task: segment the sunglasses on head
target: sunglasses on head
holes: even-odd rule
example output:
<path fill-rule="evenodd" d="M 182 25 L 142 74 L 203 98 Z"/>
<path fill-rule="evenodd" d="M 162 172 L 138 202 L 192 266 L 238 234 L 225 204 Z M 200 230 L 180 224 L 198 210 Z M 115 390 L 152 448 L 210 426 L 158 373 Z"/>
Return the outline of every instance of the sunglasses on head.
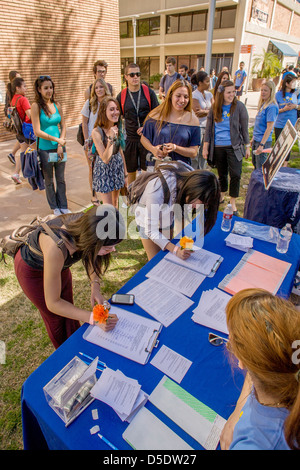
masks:
<path fill-rule="evenodd" d="M 132 78 L 135 76 L 140 77 L 141 76 L 141 72 L 134 72 L 127 74 Z"/>
<path fill-rule="evenodd" d="M 212 344 L 214 346 L 220 346 L 225 343 L 225 344 L 228 343 L 228 339 L 225 338 L 215 334 L 211 332 L 210 332 L 208 336 L 208 339 L 211 345 Z"/>
<path fill-rule="evenodd" d="M 51 77 L 48 75 L 42 75 L 38 77 L 40 78 L 38 79 L 45 80 L 51 80 Z"/>

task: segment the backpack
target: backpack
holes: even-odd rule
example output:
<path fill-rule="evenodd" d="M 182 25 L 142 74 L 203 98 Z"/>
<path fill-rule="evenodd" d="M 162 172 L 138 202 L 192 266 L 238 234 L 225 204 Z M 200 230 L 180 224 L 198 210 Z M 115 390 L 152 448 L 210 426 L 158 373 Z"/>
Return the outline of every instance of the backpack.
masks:
<path fill-rule="evenodd" d="M 14 258 L 18 251 L 21 246 L 27 245 L 30 250 L 38 257 L 43 258 L 43 254 L 41 250 L 37 250 L 37 249 L 29 245 L 28 240 L 29 234 L 39 227 L 42 226 L 47 233 L 55 242 L 60 249 L 66 249 L 63 240 L 56 235 L 47 224 L 48 221 L 56 217 L 55 215 L 49 215 L 41 219 L 38 215 L 31 223 L 27 225 L 23 225 L 13 231 L 12 234 L 6 236 L 0 240 L 1 256 L 0 262 L 2 259 L 6 265 L 5 254 Z"/>
<path fill-rule="evenodd" d="M 143 84 L 141 84 L 144 94 L 148 102 L 151 111 L 151 100 L 150 95 L 149 88 L 147 85 Z M 124 115 L 124 107 L 127 94 L 127 87 L 121 90 L 121 106 L 122 112 Z"/>
<path fill-rule="evenodd" d="M 167 78 L 167 74 L 165 74 L 162 80 L 162 83 L 164 89 L 166 78 Z M 177 80 L 181 78 L 181 76 L 177 71 L 176 80 Z"/>
<path fill-rule="evenodd" d="M 17 104 L 20 97 L 18 97 L 14 106 L 9 106 L 7 109 L 7 119 L 3 124 L 5 128 L 9 131 L 14 133 L 18 135 L 22 135 L 22 125 L 23 123 L 17 111 Z"/>

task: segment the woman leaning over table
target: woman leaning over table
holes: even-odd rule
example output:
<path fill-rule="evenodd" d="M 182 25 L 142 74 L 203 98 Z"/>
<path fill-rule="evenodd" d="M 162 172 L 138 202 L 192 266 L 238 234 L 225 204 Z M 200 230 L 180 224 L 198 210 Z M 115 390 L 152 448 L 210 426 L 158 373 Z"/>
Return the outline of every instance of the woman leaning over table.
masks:
<path fill-rule="evenodd" d="M 258 112 L 255 119 L 253 134 L 251 141 L 252 151 L 252 161 L 255 169 L 261 169 L 263 164 L 267 160 L 268 154 L 261 152 L 265 149 L 268 149 L 272 147 L 272 134 L 275 122 L 279 113 L 279 109 L 275 97 L 275 85 L 273 81 L 270 80 L 262 85 L 261 89 L 260 98 L 258 104 Z"/>
<path fill-rule="evenodd" d="M 125 144 L 122 131 L 121 116 L 119 104 L 115 98 L 108 96 L 101 101 L 97 119 L 92 134 L 96 156 L 93 173 L 93 188 L 100 200 L 104 203 L 111 204 L 118 208 L 118 199 L 120 191 L 127 183 L 128 174 L 127 173 L 125 158 L 123 152 Z"/>
<path fill-rule="evenodd" d="M 299 312 L 292 303 L 273 295 L 263 289 L 245 289 L 234 295 L 230 300 L 226 308 L 226 315 L 229 334 L 228 350 L 236 359 L 238 367 L 244 371 L 245 375 L 244 385 L 234 411 L 227 421 L 220 437 L 221 450 L 300 450 L 300 378 L 299 355 L 297 351 L 300 335 Z"/>
<path fill-rule="evenodd" d="M 69 213 L 66 194 L 65 171 L 65 162 L 60 161 L 64 158 L 64 147 L 66 143 L 66 125 L 61 105 L 55 102 L 55 86 L 50 76 L 41 76 L 34 82 L 35 97 L 35 101 L 32 105 L 31 115 L 34 132 L 37 138 L 37 145 L 39 152 L 43 174 L 44 174 L 46 194 L 47 200 L 50 207 L 56 215 Z M 58 155 L 58 162 L 49 162 L 49 153 L 54 153 Z M 54 186 L 54 175 L 56 184 Z"/>
<path fill-rule="evenodd" d="M 199 120 L 192 111 L 192 91 L 191 86 L 187 80 L 176 80 L 169 89 L 163 103 L 149 113 L 144 123 L 141 141 L 142 145 L 158 159 L 162 159 L 168 155 L 174 161 L 180 160 L 190 165 L 192 159 L 196 158 L 200 142 L 200 133 Z"/>
<path fill-rule="evenodd" d="M 290 120 L 291 124 L 294 126 L 297 120 L 297 112 L 300 108 L 300 97 L 296 95 L 297 78 L 293 75 L 289 74 L 284 77 L 281 88 L 275 95 L 276 101 L 279 107 L 279 113 L 276 120 L 274 127 L 275 135 L 276 140 L 277 140 L 287 121 Z M 287 156 L 283 165 L 284 167 L 288 166 L 288 160 L 289 162 L 291 151 Z"/>
<path fill-rule="evenodd" d="M 72 278 L 70 267 L 81 259 L 91 283 L 91 307 L 96 303 L 101 305 L 105 300 L 100 291 L 100 281 L 108 266 L 111 252 L 115 251 L 115 245 L 121 242 L 125 235 L 125 224 L 118 210 L 109 205 L 102 205 L 81 213 L 61 215 L 50 220 L 47 224 L 62 243 L 61 249 L 42 226 L 29 234 L 28 245 L 23 245 L 16 254 L 14 263 L 16 276 L 25 294 L 38 309 L 45 324 L 49 337 L 56 349 L 80 327 L 80 322 L 94 323 L 91 312 L 73 305 L 73 297 Z M 106 331 L 111 330 L 116 325 L 117 319 L 116 315 L 110 315 L 106 323 L 99 326 Z M 41 251 L 42 257 L 33 252 L 30 248 Z"/>
<path fill-rule="evenodd" d="M 99 205 L 100 201 L 95 197 L 93 189 L 93 173 L 94 159 L 91 160 L 88 155 L 89 147 L 92 143 L 89 138 L 90 138 L 95 125 L 101 101 L 106 96 L 110 96 L 110 93 L 106 83 L 102 78 L 98 78 L 100 79 L 96 79 L 92 86 L 91 90 L 90 99 L 86 100 L 86 101 L 81 111 L 82 117 L 82 128 L 85 142 L 84 147 L 85 155 L 88 163 L 89 169 L 89 182 L 92 194 L 92 198 L 91 202 L 95 205 Z"/>
<path fill-rule="evenodd" d="M 238 215 L 236 204 L 236 199 L 239 195 L 240 182 L 242 170 L 242 163 L 243 157 L 248 158 L 250 155 L 250 147 L 248 129 L 248 113 L 243 103 L 236 99 L 235 94 L 235 88 L 232 81 L 224 81 L 223 85 L 219 85 L 212 108 L 208 115 L 203 147 L 203 157 L 206 158 L 210 157 L 210 161 L 214 161 L 217 168 L 221 191 L 221 199 L 220 204 L 224 202 L 225 194 L 228 188 L 228 172 L 230 177 L 229 192 L 230 200 L 233 210 L 234 215 Z"/>
<path fill-rule="evenodd" d="M 217 217 L 220 193 L 218 181 L 215 175 L 207 170 L 193 170 L 191 166 L 183 162 L 174 161 L 169 163 L 160 163 L 155 172 L 144 172 L 130 185 L 128 200 L 131 205 L 135 205 L 135 219 L 148 260 L 152 259 L 160 250 L 167 250 L 179 258 L 186 259 L 191 255 L 190 251 L 185 249 L 181 250 L 172 242 L 174 227 L 177 234 L 182 230 L 183 217 L 186 213 L 184 209 L 197 209 L 200 204 L 204 204 L 204 235 L 208 233 L 214 225 Z"/>

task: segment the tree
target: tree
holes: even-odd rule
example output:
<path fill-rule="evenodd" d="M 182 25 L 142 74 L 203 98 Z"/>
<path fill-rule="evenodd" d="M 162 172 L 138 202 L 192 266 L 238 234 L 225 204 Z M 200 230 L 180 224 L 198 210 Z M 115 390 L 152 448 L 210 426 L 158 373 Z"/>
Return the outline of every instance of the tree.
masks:
<path fill-rule="evenodd" d="M 252 74 L 256 74 L 257 78 L 273 78 L 281 74 L 282 65 L 277 55 L 272 52 L 268 52 L 263 48 L 263 53 L 254 57 L 253 61 L 253 65 Z"/>

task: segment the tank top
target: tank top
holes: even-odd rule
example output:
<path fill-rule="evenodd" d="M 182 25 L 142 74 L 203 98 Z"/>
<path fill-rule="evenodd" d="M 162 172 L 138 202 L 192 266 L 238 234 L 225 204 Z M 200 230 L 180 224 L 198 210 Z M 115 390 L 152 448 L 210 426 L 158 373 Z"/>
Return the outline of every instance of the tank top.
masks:
<path fill-rule="evenodd" d="M 44 266 L 43 258 L 40 257 L 30 250 L 26 244 L 20 247 L 22 260 L 23 258 L 24 262 L 34 269 L 42 271 Z M 29 234 L 28 239 L 29 245 L 38 250 L 40 250 L 39 240 L 39 236 L 41 232 L 46 233 L 41 225 L 35 230 Z M 75 252 L 72 256 L 66 248 L 62 253 L 66 252 L 64 265 L 63 270 L 67 269 L 81 259 L 81 252 Z M 61 237 L 60 228 L 64 222 L 61 217 L 57 217 L 47 222 L 47 224 L 60 239 Z M 76 213 L 74 214 L 69 214 L 66 216 L 68 221 L 76 220 L 83 215 L 80 213 Z M 72 243 L 71 236 L 70 238 L 70 243 Z"/>
<path fill-rule="evenodd" d="M 50 135 L 59 138 L 60 136 L 60 129 L 58 126 L 61 121 L 61 116 L 55 103 L 54 104 L 56 111 L 53 115 L 47 116 L 43 109 L 40 113 L 40 129 Z M 55 141 L 50 141 L 45 139 L 39 138 L 39 148 L 42 150 L 53 151 L 57 149 L 58 143 Z"/>

